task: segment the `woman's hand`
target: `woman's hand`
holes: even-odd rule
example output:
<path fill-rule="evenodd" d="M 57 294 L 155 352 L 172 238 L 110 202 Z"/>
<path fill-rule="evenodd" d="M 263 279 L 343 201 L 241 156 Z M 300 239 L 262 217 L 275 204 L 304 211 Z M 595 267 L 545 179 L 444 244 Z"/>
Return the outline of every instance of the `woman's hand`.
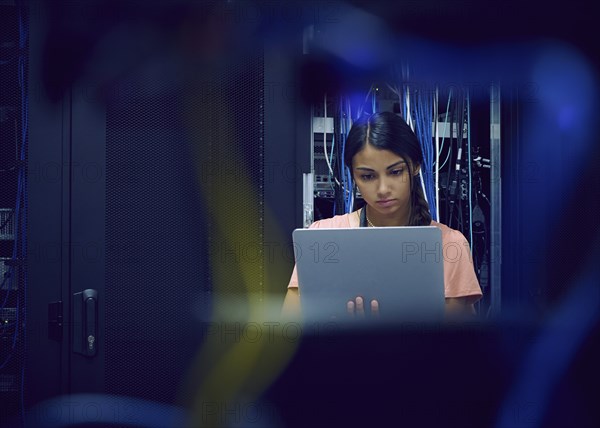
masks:
<path fill-rule="evenodd" d="M 362 297 L 358 296 L 353 300 L 347 301 L 347 311 L 351 316 L 355 316 L 360 318 L 365 316 L 364 301 Z M 371 300 L 370 306 L 370 310 L 371 316 L 375 317 L 379 317 L 379 304 L 377 300 Z"/>

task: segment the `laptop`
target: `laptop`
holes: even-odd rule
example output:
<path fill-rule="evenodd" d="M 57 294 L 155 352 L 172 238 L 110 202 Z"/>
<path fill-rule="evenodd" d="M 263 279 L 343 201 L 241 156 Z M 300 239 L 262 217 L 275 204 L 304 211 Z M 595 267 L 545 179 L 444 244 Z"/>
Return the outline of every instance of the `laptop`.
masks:
<path fill-rule="evenodd" d="M 368 324 L 394 324 L 410 322 L 442 322 L 444 315 L 444 293 L 443 254 L 441 230 L 434 226 L 406 227 L 378 227 L 321 229 L 296 229 L 293 233 L 294 251 L 297 269 L 302 316 L 304 323 L 334 323 L 339 326 L 349 324 L 357 325 L 360 317 L 349 315 L 346 303 L 360 295 L 364 299 L 365 314 Z M 370 314 L 370 303 L 374 298 L 379 304 L 379 314 Z"/>

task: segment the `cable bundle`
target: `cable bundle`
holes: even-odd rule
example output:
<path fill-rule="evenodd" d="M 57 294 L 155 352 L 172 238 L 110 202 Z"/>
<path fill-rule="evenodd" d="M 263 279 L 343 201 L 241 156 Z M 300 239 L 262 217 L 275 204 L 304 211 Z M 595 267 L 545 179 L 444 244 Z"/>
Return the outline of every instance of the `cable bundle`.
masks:
<path fill-rule="evenodd" d="M 352 211 L 354 203 L 354 184 L 352 178 L 351 170 L 344 165 L 346 139 L 352 125 L 350 101 L 341 97 L 340 100 L 340 134 L 342 151 L 341 149 L 341 162 L 340 162 L 343 173 L 342 174 L 342 188 L 344 200 L 344 212 L 349 213 Z"/>
<path fill-rule="evenodd" d="M 431 214 L 433 219 L 437 221 L 436 214 L 437 210 L 436 205 L 433 169 L 434 154 L 432 125 L 433 121 L 433 94 L 428 91 L 414 91 L 411 111 L 413 119 L 415 133 L 420 143 L 423 155 L 423 163 L 421 166 L 421 177 L 424 188 L 424 192 L 429 205 Z"/>

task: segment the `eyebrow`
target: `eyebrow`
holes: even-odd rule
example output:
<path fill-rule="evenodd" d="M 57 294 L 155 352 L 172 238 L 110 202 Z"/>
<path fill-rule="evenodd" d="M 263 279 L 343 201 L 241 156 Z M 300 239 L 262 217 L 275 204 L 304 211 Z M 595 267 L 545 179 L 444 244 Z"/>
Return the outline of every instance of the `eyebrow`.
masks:
<path fill-rule="evenodd" d="M 397 166 L 399 166 L 402 164 L 406 164 L 406 162 L 402 160 L 401 160 L 387 167 L 386 170 L 388 170 Z M 358 167 L 354 169 L 361 170 L 370 171 L 374 171 L 373 169 L 365 167 Z"/>

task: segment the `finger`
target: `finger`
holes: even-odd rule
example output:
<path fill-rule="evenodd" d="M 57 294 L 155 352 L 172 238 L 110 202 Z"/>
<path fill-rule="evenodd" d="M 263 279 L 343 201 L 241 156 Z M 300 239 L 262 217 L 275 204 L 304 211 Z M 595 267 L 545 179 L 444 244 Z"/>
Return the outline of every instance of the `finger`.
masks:
<path fill-rule="evenodd" d="M 356 311 L 357 315 L 362 316 L 364 316 L 364 303 L 363 298 L 359 296 L 355 299 L 356 301 Z"/>
<path fill-rule="evenodd" d="M 347 304 L 347 312 L 351 315 L 353 316 L 355 312 L 355 305 L 354 301 L 348 301 Z"/>
<path fill-rule="evenodd" d="M 379 304 L 377 300 L 372 300 L 371 303 L 371 312 L 374 317 L 378 317 L 379 315 Z"/>

